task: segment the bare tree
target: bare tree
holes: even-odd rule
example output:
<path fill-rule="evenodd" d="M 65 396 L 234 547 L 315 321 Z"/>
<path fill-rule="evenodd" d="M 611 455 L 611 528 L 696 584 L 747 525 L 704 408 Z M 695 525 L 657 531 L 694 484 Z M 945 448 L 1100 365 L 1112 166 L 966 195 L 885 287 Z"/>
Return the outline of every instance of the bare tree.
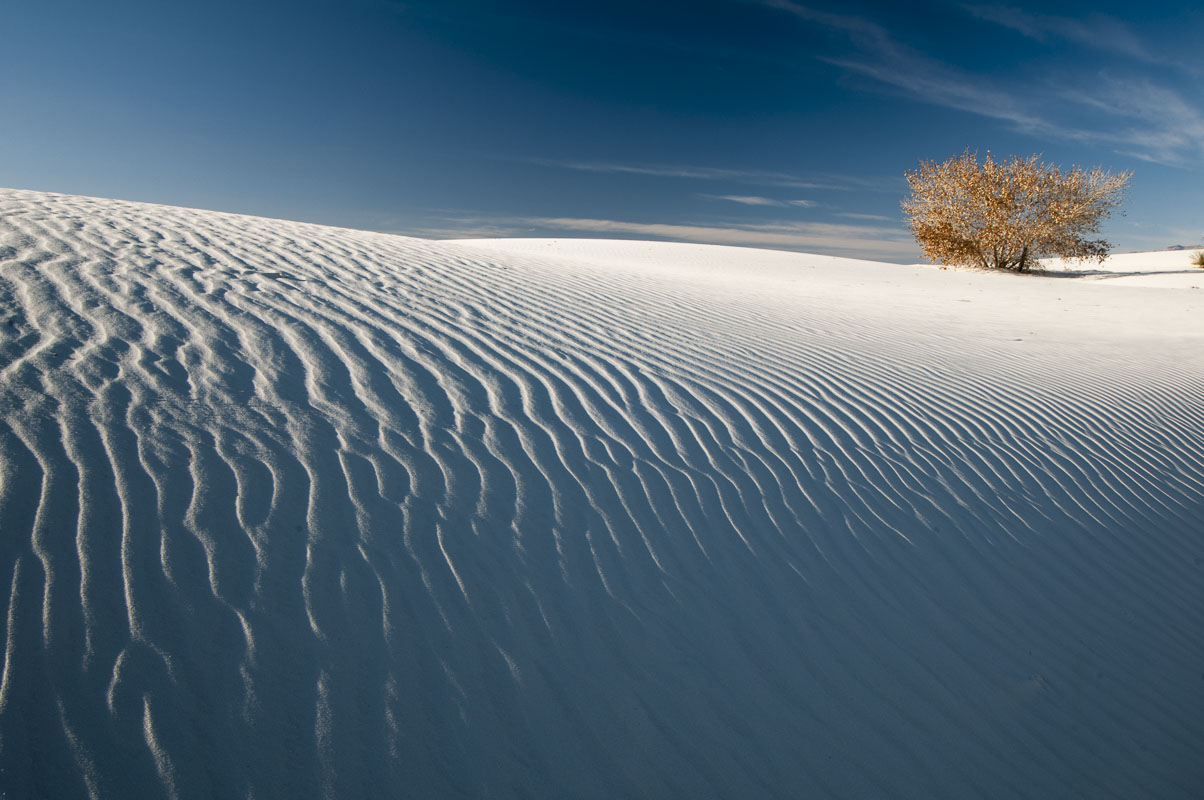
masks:
<path fill-rule="evenodd" d="M 1037 155 L 996 162 L 989 152 L 980 166 L 976 154 L 968 149 L 961 155 L 940 163 L 925 161 L 906 175 L 912 194 L 901 203 L 910 227 L 926 258 L 952 265 L 977 266 L 1028 272 L 1036 259 L 1048 256 L 1103 260 L 1111 246 L 1106 240 L 1086 237 L 1099 233 L 1099 225 L 1120 203 L 1131 172 L 1112 174 L 1097 167 L 1089 172 L 1077 167 L 1067 171 L 1040 161 Z"/>

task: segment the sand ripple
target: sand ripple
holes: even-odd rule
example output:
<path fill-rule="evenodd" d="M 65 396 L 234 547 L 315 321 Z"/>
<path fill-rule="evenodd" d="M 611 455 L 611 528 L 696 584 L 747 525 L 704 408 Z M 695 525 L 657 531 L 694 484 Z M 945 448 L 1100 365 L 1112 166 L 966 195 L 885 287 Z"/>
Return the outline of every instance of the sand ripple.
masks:
<path fill-rule="evenodd" d="M 1192 797 L 1204 783 L 1204 367 L 1199 339 L 1174 347 L 1100 342 L 1088 332 L 1054 347 L 1025 348 L 989 335 L 1005 323 L 865 314 L 799 282 L 737 281 L 198 211 L 17 191 L 0 192 L 0 593 L 5 639 L 0 688 L 0 794 L 9 797 L 761 797 Z"/>

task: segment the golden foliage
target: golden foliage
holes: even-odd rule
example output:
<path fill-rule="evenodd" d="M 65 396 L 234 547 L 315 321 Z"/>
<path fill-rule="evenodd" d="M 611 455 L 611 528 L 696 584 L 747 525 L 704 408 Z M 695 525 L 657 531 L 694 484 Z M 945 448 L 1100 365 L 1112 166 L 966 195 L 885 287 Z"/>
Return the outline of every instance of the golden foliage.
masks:
<path fill-rule="evenodd" d="M 926 258 L 946 264 L 1029 271 L 1034 260 L 1048 256 L 1103 260 L 1111 246 L 1106 240 L 1086 238 L 1099 232 L 1100 223 L 1119 205 L 1131 173 L 1110 174 L 1097 167 L 1089 172 L 1077 167 L 1067 171 L 1040 161 L 1038 155 L 995 162 L 989 152 L 980 166 L 976 154 L 968 149 L 962 155 L 940 163 L 924 160 L 915 171 L 905 173 L 912 195 L 901 203 L 910 227 Z"/>

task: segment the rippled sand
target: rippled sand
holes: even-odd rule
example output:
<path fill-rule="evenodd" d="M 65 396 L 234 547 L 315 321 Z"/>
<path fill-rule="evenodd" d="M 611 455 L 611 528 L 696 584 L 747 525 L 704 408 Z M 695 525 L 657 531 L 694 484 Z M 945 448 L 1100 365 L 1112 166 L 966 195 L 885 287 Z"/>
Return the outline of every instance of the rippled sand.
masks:
<path fill-rule="evenodd" d="M 1090 797 L 1195 797 L 1204 777 L 1204 290 L 961 272 L 724 247 L 618 242 L 441 242 L 145 204 L 0 190 L 0 602 L 5 640 L 0 688 L 0 793 L 8 797 Z"/>

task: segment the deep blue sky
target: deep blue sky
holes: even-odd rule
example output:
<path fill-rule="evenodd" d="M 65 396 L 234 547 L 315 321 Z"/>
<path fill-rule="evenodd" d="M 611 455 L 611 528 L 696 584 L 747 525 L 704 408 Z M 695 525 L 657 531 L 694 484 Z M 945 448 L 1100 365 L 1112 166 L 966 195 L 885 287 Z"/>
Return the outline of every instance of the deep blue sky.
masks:
<path fill-rule="evenodd" d="M 1185 4 L 1114 2 L 1001 5 L 796 2 L 789 0 L 694 0 L 690 2 L 297 0 L 293 2 L 37 2 L 8 4 L 0 53 L 0 185 L 168 203 L 428 236 L 579 235 L 714 241 L 906 261 L 919 258 L 899 216 L 903 172 L 925 158 L 945 159 L 968 147 L 1001 155 L 1042 153 L 1049 161 L 1134 171 L 1126 213 L 1105 228 L 1119 252 L 1200 244 L 1204 229 L 1204 60 L 1200 57 L 1204 15 Z"/>

